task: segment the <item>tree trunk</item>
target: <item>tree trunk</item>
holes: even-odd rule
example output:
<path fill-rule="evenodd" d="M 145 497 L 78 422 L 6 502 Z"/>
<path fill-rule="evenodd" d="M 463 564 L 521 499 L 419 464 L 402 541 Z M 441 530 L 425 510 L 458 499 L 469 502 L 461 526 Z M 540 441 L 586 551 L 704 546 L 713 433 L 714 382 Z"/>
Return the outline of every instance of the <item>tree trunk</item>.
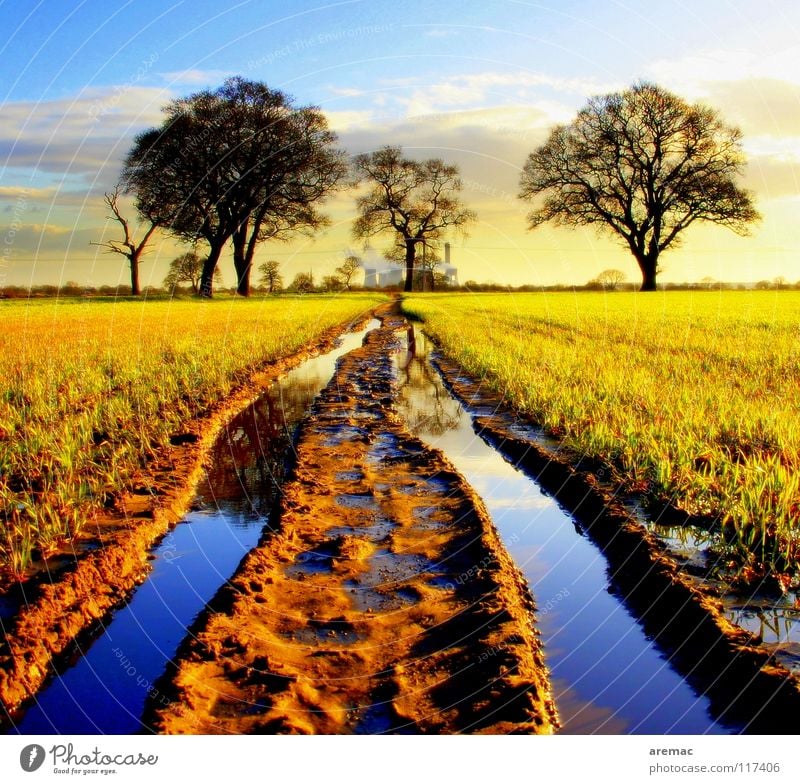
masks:
<path fill-rule="evenodd" d="M 253 266 L 254 258 L 256 247 L 256 235 L 254 232 L 247 244 L 244 260 L 244 265 L 242 273 L 239 278 L 240 283 L 239 292 L 242 296 L 250 296 L 250 279 Z"/>
<path fill-rule="evenodd" d="M 131 294 L 137 296 L 141 294 L 139 278 L 139 261 L 138 254 L 134 254 L 134 256 L 129 259 L 131 282 Z"/>
<path fill-rule="evenodd" d="M 234 265 L 237 277 L 237 293 L 241 296 L 248 297 L 250 293 L 250 270 L 251 266 L 250 249 L 247 242 L 247 224 L 245 223 L 233 236 L 233 255 Z"/>
<path fill-rule="evenodd" d="M 657 285 L 656 281 L 657 275 L 657 268 L 658 254 L 647 254 L 641 257 L 637 257 L 637 261 L 639 265 L 642 275 L 642 283 L 640 291 L 644 292 L 657 290 Z"/>
<path fill-rule="evenodd" d="M 200 283 L 200 296 L 206 298 L 211 298 L 213 295 L 213 277 L 225 242 L 210 244 L 209 254 L 204 263 Z"/>
<path fill-rule="evenodd" d="M 240 265 L 235 262 L 237 277 L 237 294 L 244 297 L 249 297 L 250 293 L 250 272 L 251 268 L 249 263 L 245 260 Z"/>
<path fill-rule="evenodd" d="M 406 275 L 404 287 L 404 292 L 411 292 L 413 289 L 413 280 L 415 259 L 416 245 L 413 239 L 406 239 L 405 244 L 405 267 Z"/>

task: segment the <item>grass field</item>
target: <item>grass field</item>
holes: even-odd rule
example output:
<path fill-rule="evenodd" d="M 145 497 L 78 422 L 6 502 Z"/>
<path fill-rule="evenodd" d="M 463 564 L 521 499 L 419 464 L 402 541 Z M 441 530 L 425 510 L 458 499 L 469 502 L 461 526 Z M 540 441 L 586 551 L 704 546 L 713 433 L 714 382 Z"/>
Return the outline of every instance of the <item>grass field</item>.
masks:
<path fill-rule="evenodd" d="M 135 474 L 187 419 L 201 415 L 268 360 L 282 358 L 315 341 L 327 329 L 357 317 L 384 298 L 375 294 L 268 298 L 250 301 L 113 302 L 44 300 L 0 303 L 0 379 L 0 570 L 21 574 L 36 550 L 46 552 L 78 531 L 88 516 L 129 483 Z"/>
<path fill-rule="evenodd" d="M 404 300 L 405 311 L 425 322 L 425 330 L 471 374 L 486 379 L 511 402 L 576 451 L 603 461 L 624 486 L 716 522 L 716 545 L 742 577 L 753 578 L 769 573 L 797 573 L 800 547 L 800 292 L 668 292 L 649 294 L 609 293 L 489 295 L 415 295 Z"/>

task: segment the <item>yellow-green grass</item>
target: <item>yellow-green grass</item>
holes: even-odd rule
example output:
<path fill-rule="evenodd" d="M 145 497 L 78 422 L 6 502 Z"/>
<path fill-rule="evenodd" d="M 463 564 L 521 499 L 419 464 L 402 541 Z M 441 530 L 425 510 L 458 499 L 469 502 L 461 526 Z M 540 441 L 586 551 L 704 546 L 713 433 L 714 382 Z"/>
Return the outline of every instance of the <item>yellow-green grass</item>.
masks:
<path fill-rule="evenodd" d="M 425 322 L 425 330 L 472 375 L 486 379 L 512 403 L 577 452 L 604 462 L 625 486 L 668 501 L 692 515 L 709 516 L 719 522 L 720 544 L 746 576 L 796 571 L 800 549 L 800 292 L 701 292 L 412 295 L 404 300 L 404 310 Z"/>
<path fill-rule="evenodd" d="M 78 532 L 90 514 L 130 483 L 134 475 L 186 421 L 205 412 L 267 361 L 283 358 L 318 339 L 327 329 L 359 317 L 384 298 L 377 295 L 339 295 L 266 298 L 257 300 L 114 302 L 45 300 L 0 302 L 0 379 L 0 569 L 21 574 L 37 549 L 44 552 Z"/>

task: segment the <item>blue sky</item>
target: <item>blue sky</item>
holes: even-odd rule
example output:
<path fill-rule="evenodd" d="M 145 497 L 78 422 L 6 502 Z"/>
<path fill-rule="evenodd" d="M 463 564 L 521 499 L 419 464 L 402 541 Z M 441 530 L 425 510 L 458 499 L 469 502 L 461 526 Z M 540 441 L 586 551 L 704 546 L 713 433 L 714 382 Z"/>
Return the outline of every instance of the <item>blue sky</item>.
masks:
<path fill-rule="evenodd" d="M 467 239 L 454 242 L 454 256 L 462 277 L 518 283 L 583 282 L 607 266 L 617 266 L 635 279 L 633 261 L 613 242 L 592 232 L 546 228 L 530 234 L 525 227 L 525 207 L 515 199 L 519 169 L 553 124 L 569 120 L 591 94 L 620 89 L 641 78 L 654 80 L 690 99 L 704 100 L 743 129 L 750 163 L 746 177 L 766 218 L 750 238 L 742 239 L 715 227 L 691 229 L 682 248 L 665 258 L 665 279 L 696 280 L 706 276 L 746 281 L 783 275 L 793 281 L 799 278 L 794 220 L 800 201 L 800 3 L 784 2 L 611 2 L 402 2 L 347 0 L 340 2 L 154 2 L 81 2 L 8 0 L 0 5 L 2 73 L 0 77 L 0 220 L 14 232 L 0 259 L 0 283 L 125 280 L 124 265 L 88 244 L 112 235 L 102 205 L 102 192 L 113 186 L 134 133 L 159 122 L 160 108 L 171 98 L 218 84 L 238 73 L 292 93 L 299 104 L 321 105 L 350 153 L 398 142 L 417 157 L 441 156 L 460 165 L 465 181 L 464 197 L 482 219 Z M 333 226 L 315 239 L 263 247 L 262 256 L 281 259 L 287 274 L 310 268 L 327 275 L 352 245 L 353 193 L 341 193 L 328 204 Z M 178 246 L 163 237 L 143 266 L 143 279 L 158 283 Z"/>

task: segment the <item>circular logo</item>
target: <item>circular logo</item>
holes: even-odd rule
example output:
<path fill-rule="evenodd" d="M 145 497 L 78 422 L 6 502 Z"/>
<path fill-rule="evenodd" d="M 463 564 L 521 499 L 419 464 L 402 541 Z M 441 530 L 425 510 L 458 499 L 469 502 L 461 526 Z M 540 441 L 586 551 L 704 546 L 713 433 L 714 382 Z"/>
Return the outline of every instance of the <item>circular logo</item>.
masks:
<path fill-rule="evenodd" d="M 31 744 L 24 747 L 20 754 L 20 764 L 23 770 L 27 772 L 32 772 L 38 770 L 43 763 L 45 758 L 45 750 L 41 745 L 35 744 Z"/>

